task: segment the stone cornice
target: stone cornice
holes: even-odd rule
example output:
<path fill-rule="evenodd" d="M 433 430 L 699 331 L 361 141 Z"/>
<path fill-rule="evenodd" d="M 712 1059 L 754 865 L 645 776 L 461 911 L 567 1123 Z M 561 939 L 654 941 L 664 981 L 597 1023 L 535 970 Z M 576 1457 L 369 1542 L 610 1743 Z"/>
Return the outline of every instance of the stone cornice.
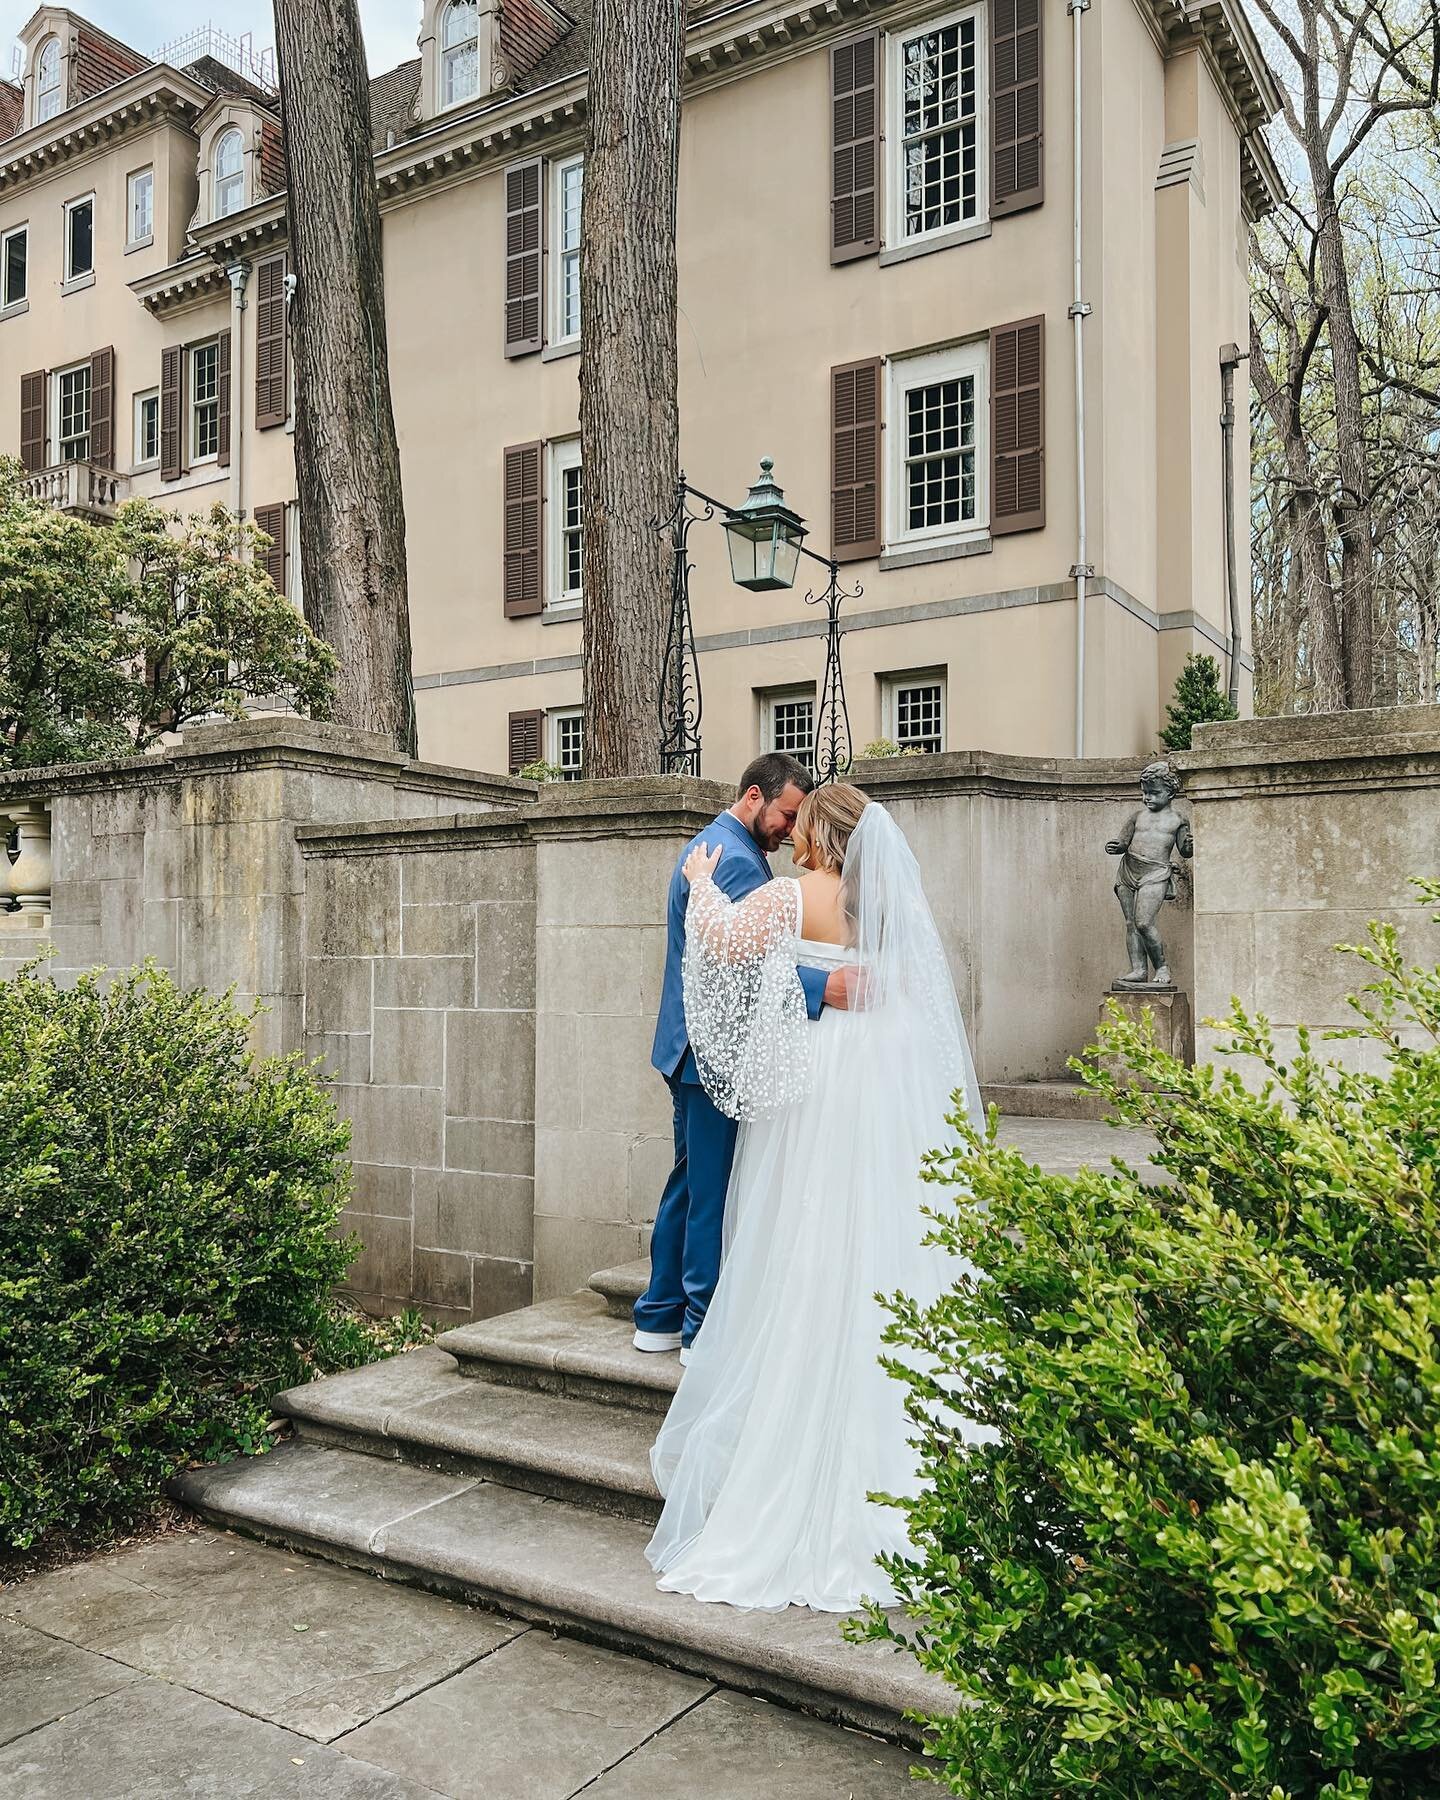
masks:
<path fill-rule="evenodd" d="M 172 117 L 188 127 L 212 97 L 210 90 L 168 65 L 157 64 L 121 81 L 89 101 L 68 109 L 56 117 L 0 143 L 0 192 L 21 185 L 141 127 Z"/>
<path fill-rule="evenodd" d="M 1420 705 L 1367 711 L 1234 721 L 1197 727 L 1194 749 L 1172 757 L 1184 777 L 1186 796 L 1201 801 L 1371 790 L 1381 787 L 1440 788 L 1440 705 Z"/>
<path fill-rule="evenodd" d="M 227 284 L 223 266 L 215 261 L 194 257 L 154 272 L 129 283 L 129 289 L 153 316 L 170 315 L 209 300 L 224 290 Z"/>

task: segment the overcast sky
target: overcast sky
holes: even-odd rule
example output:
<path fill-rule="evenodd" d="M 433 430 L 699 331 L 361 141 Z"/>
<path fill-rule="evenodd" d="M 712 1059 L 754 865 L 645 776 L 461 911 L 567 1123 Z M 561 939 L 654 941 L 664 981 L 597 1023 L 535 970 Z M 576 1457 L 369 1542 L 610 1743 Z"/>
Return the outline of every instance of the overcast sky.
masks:
<path fill-rule="evenodd" d="M 138 50 L 152 54 L 168 43 L 208 23 L 235 37 L 250 31 L 257 54 L 274 44 L 273 20 L 267 0 L 182 0 L 182 5 L 141 0 L 72 0 L 72 9 Z M 371 73 L 380 73 L 415 55 L 421 0 L 358 0 Z M 17 33 L 33 14 L 40 0 L 0 0 L 0 68 L 8 77 Z"/>

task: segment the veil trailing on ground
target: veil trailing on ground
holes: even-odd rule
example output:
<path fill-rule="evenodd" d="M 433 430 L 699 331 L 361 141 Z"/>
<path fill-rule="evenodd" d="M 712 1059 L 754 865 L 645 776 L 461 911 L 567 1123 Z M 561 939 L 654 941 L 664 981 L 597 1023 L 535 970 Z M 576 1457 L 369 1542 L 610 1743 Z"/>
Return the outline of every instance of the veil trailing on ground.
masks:
<path fill-rule="evenodd" d="M 964 1112 L 974 1125 L 984 1121 L 979 1089 L 955 988 L 939 931 L 925 895 L 918 863 L 902 831 L 884 806 L 872 801 L 865 807 L 848 843 L 842 875 L 842 904 L 853 925 L 858 963 L 864 974 L 864 1013 L 905 1019 L 914 1049 L 922 1052 L 925 1066 L 919 1072 L 927 1089 L 937 1085 L 962 1096 Z"/>

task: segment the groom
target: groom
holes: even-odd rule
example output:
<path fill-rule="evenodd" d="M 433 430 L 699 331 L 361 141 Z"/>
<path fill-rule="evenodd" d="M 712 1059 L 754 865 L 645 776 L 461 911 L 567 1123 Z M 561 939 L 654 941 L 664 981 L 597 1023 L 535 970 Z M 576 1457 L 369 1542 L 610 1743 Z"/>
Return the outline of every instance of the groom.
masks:
<path fill-rule="evenodd" d="M 682 1362 L 702 1322 L 718 1278 L 725 1203 L 738 1125 L 717 1110 L 701 1085 L 688 1041 L 683 1006 L 682 972 L 689 887 L 680 870 L 694 844 L 724 847 L 714 878 L 721 891 L 737 902 L 772 878 L 767 856 L 790 839 L 801 802 L 814 785 L 810 773 L 794 758 L 779 752 L 760 756 L 744 771 L 735 803 L 684 848 L 670 882 L 667 913 L 668 935 L 665 972 L 651 1062 L 670 1087 L 674 1112 L 675 1165 L 662 1195 L 651 1236 L 651 1282 L 634 1307 L 635 1348 L 656 1353 L 680 1348 Z M 849 1003 L 847 971 L 801 967 L 798 971 L 812 1020 L 827 1005 L 844 1009 Z"/>

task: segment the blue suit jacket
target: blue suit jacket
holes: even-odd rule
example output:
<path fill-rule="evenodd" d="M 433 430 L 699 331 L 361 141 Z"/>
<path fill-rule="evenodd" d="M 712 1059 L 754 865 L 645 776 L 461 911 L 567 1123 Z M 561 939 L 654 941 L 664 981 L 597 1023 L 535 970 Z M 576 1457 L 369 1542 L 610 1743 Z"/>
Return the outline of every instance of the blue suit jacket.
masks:
<path fill-rule="evenodd" d="M 703 842 L 712 848 L 719 840 L 724 852 L 714 875 L 718 886 L 731 900 L 738 902 L 773 877 L 767 859 L 741 822 L 727 810 L 687 845 L 674 870 L 668 893 L 666 966 L 652 1054 L 652 1064 L 665 1078 L 699 1082 L 692 1059 L 687 1061 L 689 1046 L 684 1014 L 682 972 L 689 887 L 681 868 L 692 847 Z M 817 1018 L 822 1010 L 827 970 L 802 966 L 799 971 L 810 1018 Z"/>

